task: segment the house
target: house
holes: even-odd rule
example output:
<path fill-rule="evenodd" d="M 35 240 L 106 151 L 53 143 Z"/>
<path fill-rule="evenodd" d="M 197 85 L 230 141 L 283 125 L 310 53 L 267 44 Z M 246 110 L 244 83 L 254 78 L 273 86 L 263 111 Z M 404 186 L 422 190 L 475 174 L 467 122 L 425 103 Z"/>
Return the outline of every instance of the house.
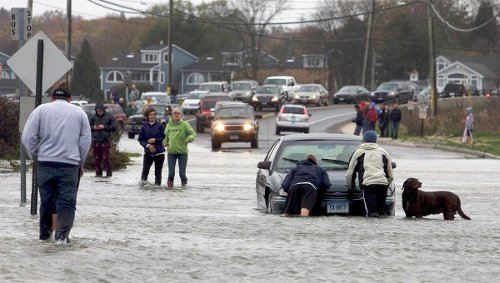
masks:
<path fill-rule="evenodd" d="M 197 62 L 186 67 L 181 71 L 182 75 L 181 81 L 182 81 L 181 93 L 186 93 L 191 91 L 197 89 L 200 84 L 204 82 L 215 81 L 230 81 L 239 78 L 248 78 L 249 67 L 251 66 L 249 58 L 248 50 L 234 49 L 236 50 L 226 50 L 214 56 L 207 56 L 202 58 Z M 267 69 L 279 66 L 279 60 L 268 54 L 261 51 L 260 64 L 262 69 Z"/>
<path fill-rule="evenodd" d="M 454 83 L 475 86 L 480 90 L 498 89 L 500 86 L 500 57 L 476 57 L 454 56 L 441 55 L 436 58 L 437 82 L 437 86 L 438 92 L 442 92 L 447 83 Z"/>
<path fill-rule="evenodd" d="M 18 82 L 17 77 L 11 68 L 8 66 L 7 61 L 10 57 L 10 56 L 4 53 L 0 52 L 0 95 L 12 94 L 16 93 L 16 91 L 18 87 Z"/>
<path fill-rule="evenodd" d="M 154 44 L 140 50 L 138 54 L 131 53 L 123 56 L 114 58 L 106 65 L 100 68 L 101 74 L 100 73 L 101 88 L 104 93 L 105 99 L 109 99 L 113 86 L 123 84 L 124 74 L 130 74 L 131 78 L 133 84 L 146 83 L 152 85 L 155 90 L 166 92 L 168 71 L 168 46 L 160 42 L 160 44 Z M 172 46 L 173 53 L 172 54 L 173 65 L 172 76 L 172 85 L 176 88 L 181 85 L 181 70 L 197 61 L 198 57 L 174 44 Z"/>

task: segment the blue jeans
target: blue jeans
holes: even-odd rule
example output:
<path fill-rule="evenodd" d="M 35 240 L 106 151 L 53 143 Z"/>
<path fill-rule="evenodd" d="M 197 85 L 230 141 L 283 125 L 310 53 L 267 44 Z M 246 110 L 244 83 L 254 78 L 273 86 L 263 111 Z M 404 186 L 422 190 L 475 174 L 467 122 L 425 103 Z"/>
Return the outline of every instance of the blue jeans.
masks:
<path fill-rule="evenodd" d="M 39 237 L 41 240 L 48 239 L 51 233 L 52 219 L 52 214 L 57 214 L 57 224 L 55 236 L 55 240 L 67 238 L 73 225 L 75 214 L 77 193 L 77 189 L 79 178 L 79 166 L 60 163 L 42 163 L 38 164 L 38 183 L 41 201 L 40 204 L 40 233 Z"/>
<path fill-rule="evenodd" d="M 397 139 L 398 138 L 398 134 L 399 124 L 401 122 L 391 122 L 391 136 L 393 139 Z"/>
<path fill-rule="evenodd" d="M 188 154 L 173 154 L 169 153 L 167 158 L 168 164 L 168 181 L 169 181 L 173 182 L 175 174 L 175 170 L 176 162 L 178 159 L 179 167 L 179 173 L 181 180 L 182 184 L 188 183 L 187 182 L 186 171 L 188 158 Z"/>

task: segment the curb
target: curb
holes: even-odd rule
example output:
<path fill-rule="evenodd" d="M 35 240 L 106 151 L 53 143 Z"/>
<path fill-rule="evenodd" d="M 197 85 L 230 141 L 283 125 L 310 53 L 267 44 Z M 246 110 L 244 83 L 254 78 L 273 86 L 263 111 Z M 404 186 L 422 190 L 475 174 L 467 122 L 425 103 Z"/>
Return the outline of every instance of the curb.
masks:
<path fill-rule="evenodd" d="M 444 150 L 453 152 L 462 153 L 474 156 L 481 158 L 494 159 L 500 159 L 500 156 L 495 155 L 490 153 L 469 149 L 450 146 L 432 143 L 423 143 L 407 142 L 394 140 L 387 138 L 380 138 L 379 140 L 381 144 L 400 146 L 407 147 L 416 147 L 436 149 Z M 352 122 L 347 122 L 343 125 L 339 125 L 340 132 L 346 134 L 353 134 L 353 128 Z"/>

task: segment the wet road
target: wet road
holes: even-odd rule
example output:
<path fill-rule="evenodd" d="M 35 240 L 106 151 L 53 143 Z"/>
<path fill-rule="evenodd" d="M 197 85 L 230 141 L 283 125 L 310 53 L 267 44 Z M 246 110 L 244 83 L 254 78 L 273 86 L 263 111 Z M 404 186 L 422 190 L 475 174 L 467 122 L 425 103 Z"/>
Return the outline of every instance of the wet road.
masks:
<path fill-rule="evenodd" d="M 138 185 L 142 158 L 137 157 L 126 171 L 117 171 L 111 179 L 95 179 L 90 172 L 82 178 L 72 244 L 65 248 L 55 246 L 53 242 L 41 243 L 37 240 L 37 219 L 29 216 L 29 207 L 19 207 L 19 175 L 14 173 L 1 173 L 0 216 L 0 281 L 165 281 L 399 281 L 459 281 L 492 282 L 500 279 L 500 233 L 499 160 L 477 159 L 459 154 L 426 149 L 395 147 L 387 147 L 398 166 L 395 170 L 397 187 L 409 176 L 420 178 L 424 190 L 451 190 L 461 197 L 464 212 L 471 217 L 473 221 L 457 220 L 445 223 L 440 216 L 431 216 L 421 220 L 405 220 L 401 205 L 401 190 L 397 191 L 396 217 L 384 219 L 369 219 L 361 217 L 344 217 L 286 218 L 275 215 L 266 215 L 256 211 L 255 175 L 257 162 L 265 157 L 265 139 L 273 140 L 274 127 L 271 121 L 262 120 L 261 125 L 271 129 L 269 136 L 261 134 L 261 148 L 253 150 L 246 143 L 225 145 L 221 151 L 211 152 L 208 134 L 203 134 L 191 145 L 188 166 L 189 186 L 187 190 L 141 189 Z M 120 146 L 127 151 L 141 152 L 137 142 L 123 137 Z M 322 110 L 312 116 L 318 120 L 341 111 Z M 318 122 L 314 131 L 320 131 L 323 122 Z"/>

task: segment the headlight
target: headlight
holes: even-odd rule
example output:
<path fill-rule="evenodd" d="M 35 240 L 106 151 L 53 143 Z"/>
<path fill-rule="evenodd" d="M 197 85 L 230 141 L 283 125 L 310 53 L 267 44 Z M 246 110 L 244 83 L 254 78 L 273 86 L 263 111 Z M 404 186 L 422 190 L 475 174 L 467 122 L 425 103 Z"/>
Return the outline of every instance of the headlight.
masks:
<path fill-rule="evenodd" d="M 277 102 L 278 101 L 278 97 L 274 96 L 271 100 L 273 102 Z"/>
<path fill-rule="evenodd" d="M 317 96 L 316 95 L 312 95 L 312 99 L 316 99 Z"/>
<path fill-rule="evenodd" d="M 253 96 L 252 99 L 252 101 L 256 102 L 260 101 L 259 100 L 257 96 Z"/>
<path fill-rule="evenodd" d="M 371 96 L 375 96 L 375 92 L 371 92 L 370 94 Z"/>
<path fill-rule="evenodd" d="M 224 132 L 225 128 L 224 124 L 220 123 L 216 124 L 214 127 L 215 131 L 220 132 Z"/>
<path fill-rule="evenodd" d="M 249 95 L 251 95 L 251 92 L 246 92 L 245 94 L 248 96 Z"/>
<path fill-rule="evenodd" d="M 254 129 L 253 125 L 249 124 L 244 124 L 243 129 L 243 130 L 247 132 L 250 131 L 254 130 Z"/>
<path fill-rule="evenodd" d="M 392 91 L 390 93 L 389 91 L 389 96 L 395 96 L 396 94 L 396 92 Z"/>
<path fill-rule="evenodd" d="M 295 94 L 294 97 L 295 99 L 299 99 L 301 97 L 297 94 Z"/>

